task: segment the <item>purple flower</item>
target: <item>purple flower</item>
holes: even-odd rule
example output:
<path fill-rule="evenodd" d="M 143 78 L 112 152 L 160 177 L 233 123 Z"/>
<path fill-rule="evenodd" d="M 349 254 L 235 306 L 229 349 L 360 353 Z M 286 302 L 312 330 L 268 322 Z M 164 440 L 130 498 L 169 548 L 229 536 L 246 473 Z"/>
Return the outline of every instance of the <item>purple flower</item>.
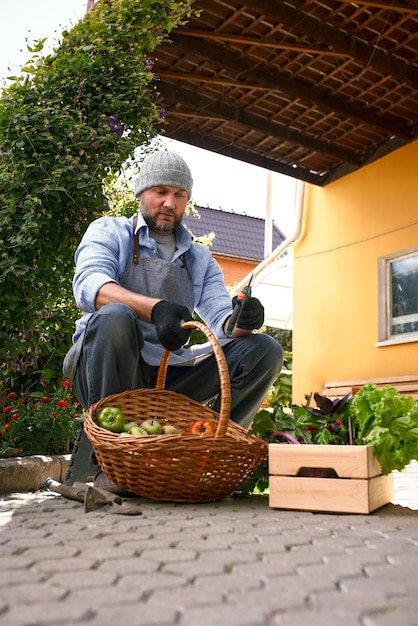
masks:
<path fill-rule="evenodd" d="M 119 124 L 118 121 L 118 114 L 114 114 L 106 118 L 109 124 L 111 131 L 118 134 L 122 135 L 124 127 L 123 124 Z"/>
<path fill-rule="evenodd" d="M 153 60 L 150 58 L 146 58 L 143 60 L 143 64 L 145 68 L 152 69 L 152 68 L 154 64 Z"/>
<path fill-rule="evenodd" d="M 124 127 L 123 128 L 123 124 L 110 124 L 111 131 L 118 134 L 122 135 Z"/>
<path fill-rule="evenodd" d="M 167 117 L 168 113 L 165 108 L 165 106 L 163 103 L 160 108 L 160 117 L 164 119 Z"/>

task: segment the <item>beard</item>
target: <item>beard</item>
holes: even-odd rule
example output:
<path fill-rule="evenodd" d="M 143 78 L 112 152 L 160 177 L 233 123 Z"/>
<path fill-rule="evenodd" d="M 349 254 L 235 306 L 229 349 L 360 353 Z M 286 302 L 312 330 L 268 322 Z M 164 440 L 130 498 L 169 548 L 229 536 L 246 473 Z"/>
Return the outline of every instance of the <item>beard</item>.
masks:
<path fill-rule="evenodd" d="M 181 219 L 175 219 L 171 225 L 169 224 L 159 222 L 153 217 L 146 213 L 143 207 L 139 207 L 143 218 L 149 229 L 153 230 L 157 230 L 161 232 L 170 232 L 176 229 L 181 223 Z"/>

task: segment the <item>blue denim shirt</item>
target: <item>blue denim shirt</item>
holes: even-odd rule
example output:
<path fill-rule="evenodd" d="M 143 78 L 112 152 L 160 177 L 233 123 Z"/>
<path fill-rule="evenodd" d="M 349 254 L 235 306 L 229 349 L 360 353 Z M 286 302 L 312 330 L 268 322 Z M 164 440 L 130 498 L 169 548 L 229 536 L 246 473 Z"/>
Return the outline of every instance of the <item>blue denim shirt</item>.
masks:
<path fill-rule="evenodd" d="M 85 328 L 88 319 L 95 310 L 95 301 L 98 292 L 103 285 L 109 282 L 118 283 L 125 269 L 129 257 L 133 252 L 133 216 L 129 218 L 121 217 L 101 217 L 90 224 L 75 253 L 76 268 L 73 284 L 74 297 L 83 315 L 76 323 L 76 330 L 73 336 L 74 344 Z M 179 257 L 185 252 L 188 269 L 192 278 L 195 310 L 205 323 L 219 339 L 226 339 L 222 326 L 232 312 L 231 298 L 225 285 L 222 272 L 206 246 L 193 242 L 191 235 L 181 224 L 175 231 L 177 249 L 172 262 L 181 264 Z M 146 257 L 159 257 L 155 241 L 151 236 L 140 212 L 136 231 L 139 232 L 140 255 Z"/>

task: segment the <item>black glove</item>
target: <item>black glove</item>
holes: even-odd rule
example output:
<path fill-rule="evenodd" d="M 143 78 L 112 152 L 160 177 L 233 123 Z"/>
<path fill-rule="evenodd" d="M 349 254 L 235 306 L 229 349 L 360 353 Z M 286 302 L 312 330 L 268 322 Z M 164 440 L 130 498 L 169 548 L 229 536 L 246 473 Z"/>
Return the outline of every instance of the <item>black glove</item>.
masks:
<path fill-rule="evenodd" d="M 264 322 L 264 307 L 258 299 L 254 297 L 246 298 L 236 325 L 239 328 L 246 330 L 254 330 L 260 328 Z M 238 301 L 238 297 L 236 295 L 232 300 L 233 309 Z"/>
<path fill-rule="evenodd" d="M 170 351 L 176 351 L 187 342 L 191 334 L 191 329 L 182 329 L 181 324 L 184 321 L 191 321 L 192 317 L 187 307 L 168 301 L 162 300 L 152 307 L 151 319 L 155 324 L 158 338 L 164 348 Z"/>

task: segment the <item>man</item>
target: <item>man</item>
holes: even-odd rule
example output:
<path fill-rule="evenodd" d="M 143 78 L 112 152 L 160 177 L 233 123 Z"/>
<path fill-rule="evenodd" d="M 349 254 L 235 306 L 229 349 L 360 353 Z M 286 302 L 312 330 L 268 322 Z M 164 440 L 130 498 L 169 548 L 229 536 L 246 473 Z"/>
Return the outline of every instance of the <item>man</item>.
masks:
<path fill-rule="evenodd" d="M 273 338 L 264 334 L 252 334 L 264 323 L 264 308 L 256 297 L 246 301 L 234 330 L 227 337 L 226 330 L 233 308 L 220 268 L 205 246 L 195 243 L 181 222 L 192 191 L 192 178 L 188 166 L 178 154 L 171 152 L 160 152 L 150 156 L 143 162 L 140 173 L 135 182 L 135 195 L 140 203 L 138 216 L 126 217 L 102 217 L 90 224 L 76 252 L 76 270 L 73 283 L 75 299 L 83 314 L 77 323 L 72 346 L 64 361 L 64 374 L 72 380 L 79 401 L 86 408 L 103 397 L 131 389 L 152 388 L 164 349 L 171 350 L 165 388 L 185 395 L 201 403 L 219 395 L 219 374 L 211 346 L 207 343 L 184 348 L 191 331 L 181 328 L 182 321 L 190 321 L 194 310 L 216 336 L 223 348 L 229 369 L 231 384 L 231 419 L 245 427 L 249 426 L 270 387 L 278 377 L 283 361 L 283 349 Z M 219 411 L 219 398 L 215 401 L 214 410 Z"/>

